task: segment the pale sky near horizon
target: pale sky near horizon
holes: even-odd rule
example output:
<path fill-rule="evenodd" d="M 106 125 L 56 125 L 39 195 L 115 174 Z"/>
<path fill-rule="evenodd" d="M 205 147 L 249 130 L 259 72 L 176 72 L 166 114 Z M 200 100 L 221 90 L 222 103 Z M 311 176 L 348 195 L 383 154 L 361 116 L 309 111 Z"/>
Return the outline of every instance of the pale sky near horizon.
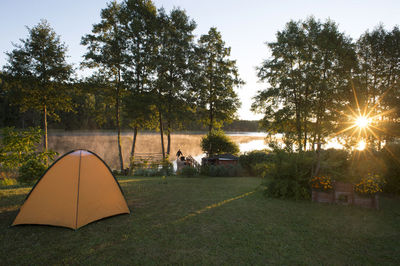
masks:
<path fill-rule="evenodd" d="M 349 36 L 354 40 L 367 30 L 372 30 L 381 22 L 388 31 L 400 23 L 400 1 L 390 0 L 373 1 L 369 0 L 342 0 L 338 1 L 316 0 L 305 0 L 301 1 L 289 0 L 274 1 L 264 0 L 203 0 L 199 1 L 191 0 L 153 0 L 157 8 L 163 7 L 168 11 L 175 7 L 179 7 L 186 10 L 189 17 L 195 20 L 197 26 L 195 33 L 197 37 L 208 32 L 210 27 L 216 27 L 221 33 L 226 45 L 231 47 L 231 58 L 236 60 L 240 75 L 246 84 L 237 90 L 242 106 L 238 113 L 241 119 L 252 120 L 262 118 L 249 110 L 255 93 L 267 85 L 257 82 L 256 67 L 260 65 L 263 60 L 269 57 L 269 51 L 265 43 L 275 41 L 276 32 L 282 30 L 289 20 L 305 20 L 309 15 L 324 21 L 329 17 L 339 25 L 339 30 Z M 27 32 L 25 26 L 33 27 L 42 19 L 46 19 L 68 47 L 68 61 L 78 67 L 87 48 L 80 45 L 80 40 L 83 35 L 91 32 L 92 25 L 100 21 L 100 10 L 105 7 L 108 0 L 71 0 L 67 1 L 53 0 L 0 0 L 0 68 L 6 64 L 7 57 L 4 53 L 13 49 L 12 42 L 19 43 L 19 38 L 26 38 Z"/>

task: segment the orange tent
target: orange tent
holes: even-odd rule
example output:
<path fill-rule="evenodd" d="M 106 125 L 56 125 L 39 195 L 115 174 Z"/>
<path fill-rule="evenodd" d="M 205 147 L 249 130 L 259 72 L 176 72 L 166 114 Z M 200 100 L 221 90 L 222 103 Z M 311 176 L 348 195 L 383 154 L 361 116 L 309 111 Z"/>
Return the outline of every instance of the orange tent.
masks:
<path fill-rule="evenodd" d="M 101 158 L 92 152 L 85 150 L 74 150 L 62 156 L 48 168 L 44 175 L 37 182 L 28 195 L 17 216 L 12 225 L 25 224 L 39 224 L 60 226 L 77 229 L 91 222 L 107 217 L 130 212 L 120 187 L 116 179 L 109 168 Z"/>

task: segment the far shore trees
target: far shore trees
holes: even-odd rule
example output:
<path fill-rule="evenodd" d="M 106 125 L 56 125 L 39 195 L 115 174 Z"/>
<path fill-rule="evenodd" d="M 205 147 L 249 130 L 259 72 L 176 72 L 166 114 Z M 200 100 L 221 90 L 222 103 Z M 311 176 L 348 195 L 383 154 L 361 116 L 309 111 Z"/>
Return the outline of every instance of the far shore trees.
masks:
<path fill-rule="evenodd" d="M 67 84 L 73 69 L 66 61 L 66 57 L 67 47 L 60 40 L 60 38 L 50 26 L 46 20 L 41 20 L 40 23 L 32 28 L 28 28 L 29 36 L 25 39 L 21 39 L 21 44 L 15 44 L 15 49 L 7 54 L 8 58 L 8 64 L 4 67 L 5 73 L 9 79 L 7 84 L 12 86 L 5 88 L 13 91 L 13 103 L 18 105 L 21 111 L 35 110 L 40 112 L 43 116 L 44 140 L 44 149 L 46 153 L 48 149 L 48 136 L 47 132 L 48 122 L 47 123 L 48 116 L 58 119 L 57 111 L 69 111 L 73 110 L 73 105 L 69 94 Z"/>

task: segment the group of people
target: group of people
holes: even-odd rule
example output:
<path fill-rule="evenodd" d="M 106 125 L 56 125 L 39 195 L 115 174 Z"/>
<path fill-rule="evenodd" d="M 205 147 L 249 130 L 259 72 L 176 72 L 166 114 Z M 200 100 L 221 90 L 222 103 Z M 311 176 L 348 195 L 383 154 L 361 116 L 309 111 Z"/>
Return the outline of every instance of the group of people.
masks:
<path fill-rule="evenodd" d="M 176 152 L 177 160 L 178 169 L 179 169 L 181 165 L 181 167 L 186 166 L 192 166 L 193 164 L 193 158 L 191 156 L 185 157 L 180 149 L 179 149 L 177 153 Z"/>

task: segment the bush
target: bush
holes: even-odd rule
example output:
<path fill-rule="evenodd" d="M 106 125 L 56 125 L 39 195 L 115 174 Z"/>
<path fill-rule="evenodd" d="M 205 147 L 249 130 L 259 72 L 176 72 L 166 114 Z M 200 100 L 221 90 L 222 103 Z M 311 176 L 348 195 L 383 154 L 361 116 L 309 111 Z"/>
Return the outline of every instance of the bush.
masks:
<path fill-rule="evenodd" d="M 201 146 L 202 150 L 210 156 L 217 154 L 222 154 L 226 153 L 235 155 L 239 153 L 239 148 L 237 144 L 230 140 L 222 130 L 212 130 L 212 131 L 208 133 L 205 137 L 202 138 L 201 142 Z"/>
<path fill-rule="evenodd" d="M 174 174 L 174 170 L 173 165 L 168 159 L 164 159 L 161 165 L 161 169 L 159 170 L 160 174 L 161 175 L 170 176 Z"/>
<path fill-rule="evenodd" d="M 138 176 L 149 177 L 159 176 L 161 175 L 157 169 L 149 168 L 139 168 L 134 171 L 134 176 Z"/>
<path fill-rule="evenodd" d="M 328 149 L 326 150 L 321 150 L 321 159 L 319 175 L 324 175 L 328 176 L 337 181 L 348 182 L 352 182 L 351 178 L 348 173 L 349 167 L 349 154 L 346 150 L 332 149 Z"/>
<path fill-rule="evenodd" d="M 265 184 L 267 185 L 266 194 L 272 197 L 284 198 L 305 199 L 310 198 L 309 183 L 309 179 L 311 175 L 313 156 L 311 153 L 289 153 L 282 150 L 276 150 L 272 162 L 266 163 L 265 168 L 265 173 L 266 177 L 270 177 L 272 180 Z"/>
<path fill-rule="evenodd" d="M 304 199 L 308 199 L 310 196 L 310 192 L 307 186 L 305 186 L 300 182 L 296 180 L 289 179 L 285 178 L 287 179 L 275 179 L 271 182 L 269 183 L 265 193 L 269 196 L 277 198 L 283 198 Z"/>
<path fill-rule="evenodd" d="M 190 177 L 196 176 L 200 173 L 199 172 L 196 168 L 190 166 L 186 166 L 182 168 L 177 172 L 177 175 L 181 176 Z"/>
<path fill-rule="evenodd" d="M 381 152 L 370 150 L 365 150 L 361 151 L 353 151 L 352 157 L 349 161 L 348 170 L 348 176 L 346 181 L 354 184 L 360 182 L 361 178 L 369 175 L 370 174 L 377 174 L 382 176 L 385 171 L 386 166 L 384 160 L 382 159 Z"/>
<path fill-rule="evenodd" d="M 271 162 L 272 161 L 273 153 L 272 155 L 269 151 L 263 150 L 264 151 L 257 150 L 259 151 L 253 151 L 240 156 L 239 158 L 239 162 L 240 164 L 247 173 L 251 176 L 263 176 L 265 171 L 265 166 L 267 162 Z"/>
<path fill-rule="evenodd" d="M 400 144 L 393 143 L 385 146 L 381 153 L 381 157 L 384 163 L 385 167 L 383 172 L 383 176 L 386 182 L 384 187 L 384 191 L 389 193 L 400 194 L 400 159 L 399 161 L 400 155 Z"/>
<path fill-rule="evenodd" d="M 170 176 L 174 174 L 173 166 L 174 165 L 167 160 L 162 161 L 161 163 L 153 162 L 150 164 L 151 168 L 136 168 L 133 173 L 134 176 L 145 176 L 149 177 L 158 176 Z"/>
<path fill-rule="evenodd" d="M 213 177 L 240 177 L 244 175 L 244 173 L 243 168 L 239 165 L 206 165 L 201 167 L 200 173 L 203 175 Z"/>
<path fill-rule="evenodd" d="M 8 178 L 6 177 L 1 179 L 0 180 L 0 187 L 6 186 L 10 186 L 17 185 L 17 180 L 12 178 Z"/>
<path fill-rule="evenodd" d="M 24 164 L 30 160 L 36 160 L 45 164 L 53 160 L 57 153 L 50 150 L 46 152 L 38 152 L 38 147 L 42 139 L 44 132 L 39 128 L 30 128 L 22 130 L 17 130 L 11 127 L 6 127 L 1 130 L 0 149 L 0 163 L 1 171 L 17 171 Z"/>
<path fill-rule="evenodd" d="M 18 181 L 22 183 L 29 184 L 33 183 L 39 179 L 43 174 L 45 172 L 46 168 L 45 164 L 38 160 L 32 159 L 30 159 L 19 168 L 19 176 Z"/>

